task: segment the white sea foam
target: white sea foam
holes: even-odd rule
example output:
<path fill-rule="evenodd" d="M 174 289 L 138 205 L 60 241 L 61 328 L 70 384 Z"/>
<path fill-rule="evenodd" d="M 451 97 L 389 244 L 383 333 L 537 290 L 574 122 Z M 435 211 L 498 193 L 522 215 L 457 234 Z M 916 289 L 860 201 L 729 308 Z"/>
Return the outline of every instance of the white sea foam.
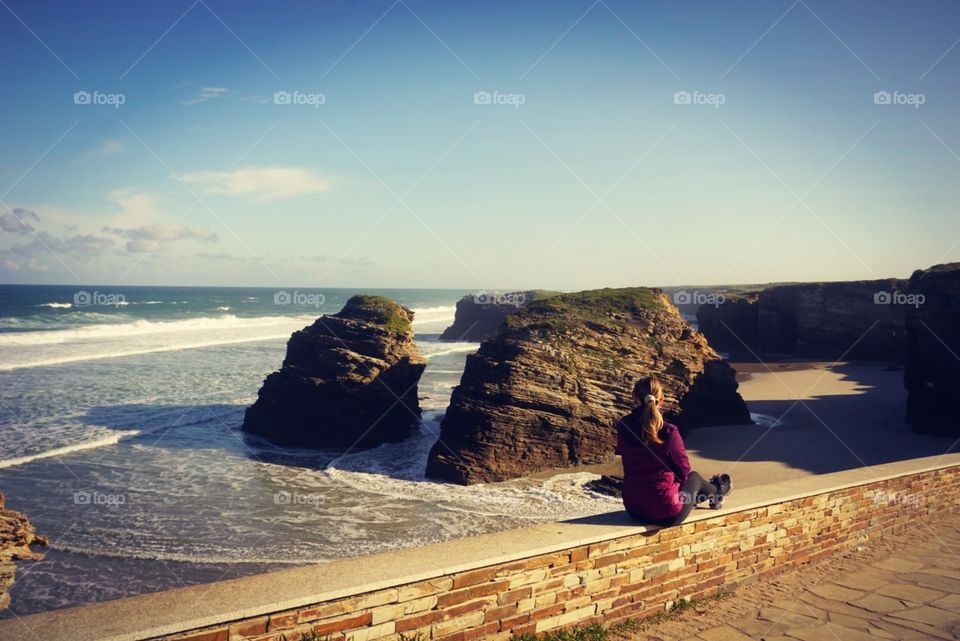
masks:
<path fill-rule="evenodd" d="M 37 307 L 43 307 L 59 309 L 62 308 L 66 309 L 72 307 L 72 303 L 65 303 L 51 302 L 49 303 L 45 303 L 37 305 Z"/>
<path fill-rule="evenodd" d="M 455 315 L 455 306 L 452 305 L 448 306 L 440 306 L 421 308 L 413 308 L 414 316 L 414 327 L 421 330 L 426 328 L 422 326 L 439 326 L 440 330 L 452 323 Z"/>
<path fill-rule="evenodd" d="M 428 360 L 435 357 L 449 354 L 460 353 L 471 353 L 476 351 L 479 347 L 479 343 L 471 342 L 460 342 L 442 343 L 431 341 L 422 341 L 417 344 L 421 352 Z"/>
<path fill-rule="evenodd" d="M 167 351 L 172 351 L 267 340 L 282 340 L 311 321 L 313 317 L 299 316 L 273 316 L 242 319 L 231 314 L 218 317 L 167 321 L 136 320 L 131 322 L 87 324 L 60 330 L 0 333 L 0 370 L 49 365 Z"/>
<path fill-rule="evenodd" d="M 123 439 L 140 434 L 140 430 L 129 430 L 125 431 L 120 431 L 105 437 L 89 441 L 52 449 L 34 454 L 2 460 L 0 460 L 0 468 L 7 468 L 16 466 L 31 462 L 36 460 L 64 455 L 84 450 L 93 449 L 116 444 Z"/>

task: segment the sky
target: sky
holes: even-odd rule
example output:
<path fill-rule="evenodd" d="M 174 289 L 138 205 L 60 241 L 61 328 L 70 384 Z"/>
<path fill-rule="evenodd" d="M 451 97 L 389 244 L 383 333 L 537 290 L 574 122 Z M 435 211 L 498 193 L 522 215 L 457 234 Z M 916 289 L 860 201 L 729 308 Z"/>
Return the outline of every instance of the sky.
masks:
<path fill-rule="evenodd" d="M 171 0 L 163 2 L 1 0 L 0 5 L 0 76 L 7 89 L 0 125 L 0 283 L 549 289 L 858 279 L 908 276 L 915 269 L 960 259 L 960 83 L 960 6 L 953 0 L 913 2 L 800 0 L 741 2 L 639 2 L 622 0 L 462 1 L 392 0 L 239 2 L 223 0 Z"/>

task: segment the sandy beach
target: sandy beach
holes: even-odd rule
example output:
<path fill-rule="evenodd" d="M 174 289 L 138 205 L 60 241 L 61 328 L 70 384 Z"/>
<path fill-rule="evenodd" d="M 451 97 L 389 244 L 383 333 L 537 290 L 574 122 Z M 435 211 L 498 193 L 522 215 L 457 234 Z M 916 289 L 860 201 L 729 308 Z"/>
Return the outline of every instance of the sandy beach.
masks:
<path fill-rule="evenodd" d="M 956 451 L 959 444 L 955 438 L 916 434 L 904 420 L 906 396 L 902 370 L 875 363 L 830 363 L 811 361 L 786 361 L 775 363 L 734 363 L 740 382 L 740 391 L 757 423 L 753 425 L 712 426 L 691 430 L 684 436 L 692 468 L 708 476 L 725 471 L 733 477 L 736 491 L 768 483 Z M 618 459 L 608 464 L 585 466 L 577 470 L 601 474 L 620 474 L 622 470 Z"/>

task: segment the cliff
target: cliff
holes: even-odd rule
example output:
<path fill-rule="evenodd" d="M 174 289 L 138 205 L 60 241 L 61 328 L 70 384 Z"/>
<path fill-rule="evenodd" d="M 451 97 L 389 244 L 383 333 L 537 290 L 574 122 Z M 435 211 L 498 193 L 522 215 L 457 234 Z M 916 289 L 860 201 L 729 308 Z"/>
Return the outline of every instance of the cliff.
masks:
<path fill-rule="evenodd" d="M 907 338 L 905 318 L 907 307 L 899 298 L 906 294 L 907 282 L 898 278 L 880 280 L 794 284 L 770 286 L 759 292 L 755 297 L 735 296 L 718 305 L 701 305 L 697 314 L 699 329 L 715 347 L 740 353 L 781 354 L 804 358 L 883 360 L 901 362 L 905 359 Z"/>
<path fill-rule="evenodd" d="M 727 294 L 722 303 L 700 305 L 696 313 L 698 329 L 707 339 L 710 345 L 716 349 L 739 354 L 748 354 L 757 348 L 759 337 L 759 320 L 757 304 L 758 293 L 733 296 Z"/>
<path fill-rule="evenodd" d="M 409 435 L 419 423 L 420 410 L 416 387 L 427 362 L 414 346 L 412 328 L 413 312 L 384 297 L 374 296 L 353 296 L 338 314 L 322 316 L 310 326 L 294 333 L 288 341 L 286 357 L 280 370 L 267 376 L 255 402 L 246 412 L 243 429 L 282 445 L 310 447 L 327 446 L 371 446 L 389 441 L 399 441 Z"/>
<path fill-rule="evenodd" d="M 916 304 L 908 307 L 907 320 L 908 343 L 905 382 L 908 393 L 907 418 L 917 432 L 960 436 L 960 421 L 957 416 L 956 394 L 960 386 L 960 275 L 960 262 L 933 267 L 915 272 L 910 279 L 909 292 Z"/>
<path fill-rule="evenodd" d="M 439 336 L 440 340 L 451 341 L 464 341 L 479 342 L 486 338 L 497 334 L 506 317 L 524 306 L 533 302 L 556 294 L 557 293 L 541 290 L 530 290 L 505 294 L 481 293 L 464 296 L 456 304 L 454 323 Z"/>
<path fill-rule="evenodd" d="M 15 560 L 42 560 L 43 555 L 31 550 L 31 545 L 47 546 L 47 539 L 36 534 L 35 529 L 24 514 L 5 508 L 3 494 L 0 492 L 0 609 L 6 608 L 10 602 L 9 590 L 15 581 Z"/>
<path fill-rule="evenodd" d="M 465 484 L 506 480 L 549 468 L 602 462 L 612 457 L 615 445 L 614 422 L 630 409 L 632 383 L 649 372 L 660 376 L 668 390 L 666 412 L 682 427 L 750 422 L 749 413 L 737 390 L 734 371 L 721 361 L 702 336 L 691 329 L 660 290 L 633 288 L 597 290 L 559 295 L 532 303 L 507 318 L 498 335 L 484 340 L 477 353 L 468 357 L 460 385 L 455 389 L 441 427 L 440 438 L 429 453 L 427 476 Z"/>

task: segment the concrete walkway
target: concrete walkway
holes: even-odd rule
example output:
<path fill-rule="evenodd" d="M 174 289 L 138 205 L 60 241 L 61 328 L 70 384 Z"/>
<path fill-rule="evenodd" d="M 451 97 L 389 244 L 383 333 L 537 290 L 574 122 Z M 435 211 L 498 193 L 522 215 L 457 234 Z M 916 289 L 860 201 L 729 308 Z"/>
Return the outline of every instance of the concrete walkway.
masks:
<path fill-rule="evenodd" d="M 668 641 L 695 639 L 706 641 L 848 641 L 934 639 L 960 639 L 960 513 L 942 516 L 929 523 L 917 523 L 916 528 L 837 557 L 740 589 L 732 596 L 698 607 L 671 620 L 645 629 L 629 638 Z"/>

